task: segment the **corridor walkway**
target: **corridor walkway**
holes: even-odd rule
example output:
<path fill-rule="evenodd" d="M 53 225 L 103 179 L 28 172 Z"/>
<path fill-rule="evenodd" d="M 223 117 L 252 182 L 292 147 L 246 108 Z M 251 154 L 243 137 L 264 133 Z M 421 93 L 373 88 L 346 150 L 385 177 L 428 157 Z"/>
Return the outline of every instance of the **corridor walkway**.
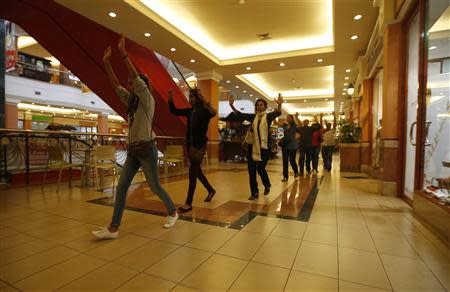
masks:
<path fill-rule="evenodd" d="M 62 290 L 67 291 L 93 290 L 98 291 L 389 291 L 450 291 L 450 254 L 448 249 L 414 218 L 410 207 L 400 199 L 377 195 L 378 182 L 357 174 L 341 173 L 337 170 L 312 178 L 296 181 L 291 177 L 287 184 L 281 182 L 281 160 L 274 160 L 268 167 L 273 186 L 269 196 L 253 203 L 248 201 L 248 178 L 243 164 L 222 164 L 209 168 L 207 175 L 218 191 L 211 205 L 203 203 L 205 192 L 199 183 L 194 204 L 194 214 L 187 213 L 172 230 L 162 229 L 163 217 L 159 216 L 155 196 L 137 181 L 130 193 L 130 202 L 135 211 L 126 209 L 119 239 L 112 241 L 98 241 L 90 234 L 91 230 L 108 223 L 112 212 L 109 202 L 110 191 L 98 192 L 88 189 L 63 187 L 58 194 L 55 186 L 20 188 L 0 191 L 0 291 Z M 187 186 L 187 176 L 163 179 L 165 187 L 179 206 L 183 203 Z"/>

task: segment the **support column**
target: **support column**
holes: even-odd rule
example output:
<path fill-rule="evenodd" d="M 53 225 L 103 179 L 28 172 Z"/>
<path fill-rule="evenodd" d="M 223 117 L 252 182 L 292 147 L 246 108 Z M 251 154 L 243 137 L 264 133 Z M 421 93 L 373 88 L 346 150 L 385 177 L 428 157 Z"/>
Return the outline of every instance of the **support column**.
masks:
<path fill-rule="evenodd" d="M 24 120 L 23 129 L 26 130 L 31 130 L 32 126 L 32 114 L 30 113 L 25 112 L 24 115 Z"/>
<path fill-rule="evenodd" d="M 98 118 L 97 131 L 99 134 L 107 134 L 109 133 L 108 124 L 108 114 L 105 114 L 101 113 L 103 114 L 98 114 Z"/>
<path fill-rule="evenodd" d="M 4 128 L 11 129 L 17 129 L 18 127 L 18 113 L 17 102 L 12 102 L 8 101 L 5 105 L 5 121 Z"/>
<path fill-rule="evenodd" d="M 400 138 L 404 128 L 403 123 L 404 107 L 402 107 L 404 97 L 405 75 L 405 38 L 402 23 L 388 25 L 384 33 L 384 42 L 383 55 L 384 61 L 383 96 L 382 135 L 381 133 L 382 144 L 380 165 L 382 174 L 382 194 L 395 196 L 400 195 L 400 186 L 402 163 L 400 147 Z"/>
<path fill-rule="evenodd" d="M 4 128 L 5 126 L 5 104 L 6 100 L 5 93 L 5 24 L 3 19 L 0 19 L 0 128 Z"/>
<path fill-rule="evenodd" d="M 208 100 L 214 109 L 216 109 L 218 113 L 219 109 L 219 83 L 222 77 L 219 73 L 213 70 L 214 71 L 203 72 L 197 74 L 198 86 L 206 100 Z M 219 159 L 219 147 L 218 120 L 218 114 L 210 120 L 207 136 L 209 141 L 207 149 L 209 162 L 218 163 Z"/>
<path fill-rule="evenodd" d="M 362 87 L 362 92 L 363 94 L 360 107 L 360 125 L 362 129 L 361 144 L 361 171 L 370 175 L 371 171 L 371 150 L 373 141 L 372 140 L 372 114 L 373 92 L 373 79 L 367 79 L 363 80 Z"/>

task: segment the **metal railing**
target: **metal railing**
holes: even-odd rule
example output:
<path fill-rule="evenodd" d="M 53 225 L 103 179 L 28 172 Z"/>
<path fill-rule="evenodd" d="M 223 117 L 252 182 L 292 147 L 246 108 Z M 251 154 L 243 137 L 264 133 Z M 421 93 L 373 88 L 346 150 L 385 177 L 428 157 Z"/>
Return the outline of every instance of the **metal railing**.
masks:
<path fill-rule="evenodd" d="M 127 155 L 127 136 L 122 134 L 107 134 L 75 132 L 53 131 L 18 130 L 4 129 L 0 129 L 0 177 L 2 181 L 10 181 L 13 175 L 24 175 L 26 184 L 31 183 L 31 173 L 44 171 L 48 161 L 48 149 L 50 145 L 59 147 L 64 152 L 64 160 L 70 163 L 83 163 L 86 159 L 86 155 L 90 154 L 92 149 L 96 146 L 103 145 L 110 145 L 116 147 L 116 161 L 119 167 L 122 167 Z M 159 156 L 164 156 L 164 150 L 166 146 L 174 144 L 183 145 L 186 138 L 182 137 L 157 136 L 156 139 L 159 151 Z"/>

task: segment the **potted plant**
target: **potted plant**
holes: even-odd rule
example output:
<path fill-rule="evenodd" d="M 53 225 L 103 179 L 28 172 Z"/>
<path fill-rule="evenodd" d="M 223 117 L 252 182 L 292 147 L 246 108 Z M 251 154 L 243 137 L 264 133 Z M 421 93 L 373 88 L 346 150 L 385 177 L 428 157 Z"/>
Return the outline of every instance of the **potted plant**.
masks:
<path fill-rule="evenodd" d="M 340 170 L 347 172 L 360 172 L 361 162 L 361 144 L 360 146 L 361 129 L 358 125 L 352 121 L 344 120 L 339 121 L 339 137 L 338 135 L 340 150 Z"/>

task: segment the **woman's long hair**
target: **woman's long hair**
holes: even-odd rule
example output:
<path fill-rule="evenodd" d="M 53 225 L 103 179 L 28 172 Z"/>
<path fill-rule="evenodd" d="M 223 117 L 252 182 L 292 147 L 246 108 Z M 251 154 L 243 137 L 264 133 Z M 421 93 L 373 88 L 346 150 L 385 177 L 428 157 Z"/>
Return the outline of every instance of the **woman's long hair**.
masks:
<path fill-rule="evenodd" d="M 199 89 L 197 88 L 193 88 L 189 90 L 189 94 L 195 96 L 195 102 L 193 106 L 196 107 L 202 107 L 206 104 L 204 104 L 204 99 Z"/>

